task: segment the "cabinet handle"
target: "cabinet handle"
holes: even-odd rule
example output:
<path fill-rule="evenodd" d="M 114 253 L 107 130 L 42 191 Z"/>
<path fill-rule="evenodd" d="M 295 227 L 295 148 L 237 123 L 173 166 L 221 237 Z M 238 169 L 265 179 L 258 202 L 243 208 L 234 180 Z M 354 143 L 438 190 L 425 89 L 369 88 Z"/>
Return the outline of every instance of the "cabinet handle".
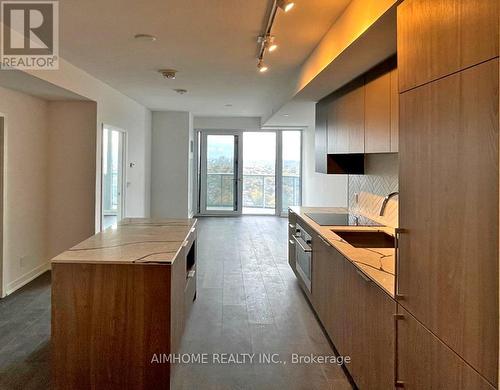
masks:
<path fill-rule="evenodd" d="M 190 233 L 194 233 L 196 231 L 196 227 L 193 227 L 190 231 Z"/>
<path fill-rule="evenodd" d="M 292 229 L 294 229 L 296 226 L 290 223 L 289 222 L 289 227 Z"/>
<path fill-rule="evenodd" d="M 306 242 L 301 238 L 299 237 L 293 236 L 293 238 L 300 248 L 306 253 L 312 252 L 312 248 L 308 246 Z"/>
<path fill-rule="evenodd" d="M 370 283 L 372 282 L 372 279 L 370 278 L 364 273 L 361 270 L 357 269 L 356 270 L 356 271 L 361 277 L 365 282 Z"/>
<path fill-rule="evenodd" d="M 398 326 L 397 322 L 405 319 L 405 315 L 398 313 L 397 313 L 393 315 L 393 316 L 395 324 L 395 333 L 396 331 L 394 350 L 395 356 L 397 356 L 398 352 L 398 340 L 397 336 L 398 330 Z M 397 358 L 395 362 L 394 372 L 395 372 L 394 376 L 395 380 L 395 388 L 404 388 L 406 383 L 402 382 L 404 381 L 398 380 L 398 363 Z"/>
<path fill-rule="evenodd" d="M 399 283 L 400 257 L 399 242 L 401 234 L 404 232 L 404 229 L 398 228 L 395 231 L 395 272 L 396 276 L 395 281 L 395 298 L 397 301 L 405 299 L 404 298 L 404 296 L 400 291 Z"/>
<path fill-rule="evenodd" d="M 289 240 L 289 242 L 291 245 L 295 245 L 295 244 L 294 240 Z"/>
<path fill-rule="evenodd" d="M 190 272 L 189 270 L 187 277 L 190 278 L 190 279 L 195 277 L 196 273 L 196 271 L 195 270 L 191 270 Z"/>
<path fill-rule="evenodd" d="M 326 245 L 330 247 L 332 246 L 331 244 L 320 235 L 318 235 L 318 238 Z"/>

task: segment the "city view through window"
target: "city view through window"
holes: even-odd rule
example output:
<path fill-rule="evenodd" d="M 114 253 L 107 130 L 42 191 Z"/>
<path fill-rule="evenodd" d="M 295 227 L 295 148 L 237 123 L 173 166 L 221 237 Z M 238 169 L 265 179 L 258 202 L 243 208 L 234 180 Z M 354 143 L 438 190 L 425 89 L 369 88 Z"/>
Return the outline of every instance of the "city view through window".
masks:
<path fill-rule="evenodd" d="M 277 134 L 273 132 L 245 132 L 243 136 L 243 169 L 242 192 L 243 212 L 253 214 L 275 214 L 276 206 L 276 193 L 281 190 L 276 188 L 276 150 Z M 207 210 L 233 210 L 236 196 L 235 189 L 235 148 L 233 135 L 209 135 L 207 139 Z M 283 212 L 290 206 L 300 204 L 301 131 L 283 131 L 282 136 L 282 203 Z"/>

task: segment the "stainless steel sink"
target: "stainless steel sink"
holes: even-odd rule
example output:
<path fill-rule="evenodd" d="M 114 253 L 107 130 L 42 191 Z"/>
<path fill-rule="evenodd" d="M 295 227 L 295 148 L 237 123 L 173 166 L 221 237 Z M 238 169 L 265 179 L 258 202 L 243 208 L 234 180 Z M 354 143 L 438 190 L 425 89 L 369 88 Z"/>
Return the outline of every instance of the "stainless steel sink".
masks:
<path fill-rule="evenodd" d="M 357 248 L 395 248 L 395 238 L 387 233 L 374 231 L 338 231 L 332 229 L 332 233 L 333 232 L 340 237 L 345 241 L 351 245 Z"/>

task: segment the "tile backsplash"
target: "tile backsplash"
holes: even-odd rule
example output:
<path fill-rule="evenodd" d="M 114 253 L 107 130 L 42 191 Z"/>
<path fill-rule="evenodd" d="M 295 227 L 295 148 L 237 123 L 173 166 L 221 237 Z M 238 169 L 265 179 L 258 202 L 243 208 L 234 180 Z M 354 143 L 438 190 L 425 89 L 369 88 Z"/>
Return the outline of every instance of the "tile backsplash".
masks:
<path fill-rule="evenodd" d="M 398 191 L 398 154 L 371 154 L 366 156 L 365 163 L 365 175 L 349 175 L 348 193 L 349 197 L 349 208 L 351 212 L 359 213 L 368 217 L 380 223 L 393 227 L 398 227 L 398 197 L 392 198 L 389 202 L 383 217 L 379 216 L 380 209 L 385 196 L 392 192 Z"/>

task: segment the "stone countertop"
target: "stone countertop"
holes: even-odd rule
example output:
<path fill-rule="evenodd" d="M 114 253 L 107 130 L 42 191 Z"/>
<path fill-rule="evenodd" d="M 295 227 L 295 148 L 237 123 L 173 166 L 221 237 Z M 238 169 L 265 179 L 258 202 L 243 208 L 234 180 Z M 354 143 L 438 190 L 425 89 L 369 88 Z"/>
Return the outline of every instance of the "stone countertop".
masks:
<path fill-rule="evenodd" d="M 93 236 L 52 259 L 52 263 L 89 263 L 98 264 L 103 263 L 110 264 L 161 263 L 172 264 L 188 236 L 195 228 L 197 219 L 162 219 L 128 218 L 119 222 L 118 226 L 109 228 Z"/>
<path fill-rule="evenodd" d="M 322 226 L 316 223 L 305 214 L 308 213 L 328 212 L 347 213 L 348 209 L 342 208 L 308 207 L 300 207 L 296 206 L 289 208 L 295 213 L 344 256 L 347 260 L 351 261 L 354 265 L 384 290 L 388 294 L 393 298 L 395 297 L 395 249 L 389 248 L 356 248 L 348 243 L 332 231 L 332 229 L 339 231 L 382 231 L 395 237 L 395 229 L 390 227 L 382 226 L 371 227 L 361 226 Z"/>

